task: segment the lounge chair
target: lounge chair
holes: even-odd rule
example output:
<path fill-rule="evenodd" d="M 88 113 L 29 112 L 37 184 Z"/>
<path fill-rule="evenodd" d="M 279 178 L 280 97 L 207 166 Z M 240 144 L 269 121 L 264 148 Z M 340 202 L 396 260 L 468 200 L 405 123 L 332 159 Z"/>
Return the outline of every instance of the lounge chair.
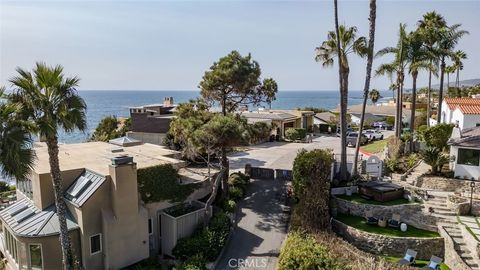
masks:
<path fill-rule="evenodd" d="M 406 252 L 405 256 L 396 263 L 398 263 L 402 265 L 412 265 L 415 261 L 415 260 L 417 253 L 416 251 L 409 249 Z"/>
<path fill-rule="evenodd" d="M 421 269 L 430 270 L 436 270 L 440 269 L 440 266 L 443 260 L 443 259 L 436 256 L 431 256 L 431 258 L 427 266 L 426 266 Z"/>
<path fill-rule="evenodd" d="M 373 211 L 369 210 L 370 211 L 366 211 L 365 216 L 367 224 L 372 225 L 377 225 L 378 223 L 378 219 L 373 216 Z"/>
<path fill-rule="evenodd" d="M 400 215 L 398 214 L 393 214 L 392 217 L 393 218 L 388 221 L 388 226 L 394 228 L 399 229 L 400 227 Z"/>

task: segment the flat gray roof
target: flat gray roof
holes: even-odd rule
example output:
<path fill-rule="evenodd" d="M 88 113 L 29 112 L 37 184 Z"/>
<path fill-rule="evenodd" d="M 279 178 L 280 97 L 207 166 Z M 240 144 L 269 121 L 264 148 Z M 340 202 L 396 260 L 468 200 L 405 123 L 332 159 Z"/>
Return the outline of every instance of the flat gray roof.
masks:
<path fill-rule="evenodd" d="M 33 237 L 55 235 L 60 233 L 60 227 L 58 217 L 55 210 L 55 205 L 52 205 L 42 211 L 35 207 L 31 201 L 27 198 L 25 198 L 18 201 L 1 211 L 0 212 L 0 216 L 5 223 L 10 227 L 14 234 L 23 237 Z M 67 208 L 67 226 L 69 230 L 73 230 L 79 228 L 77 224 L 73 219 Z"/>
<path fill-rule="evenodd" d="M 246 117 L 247 119 L 250 118 L 261 119 L 280 120 L 288 120 L 295 119 L 298 117 L 296 116 L 291 114 L 279 112 L 243 112 L 239 115 Z"/>

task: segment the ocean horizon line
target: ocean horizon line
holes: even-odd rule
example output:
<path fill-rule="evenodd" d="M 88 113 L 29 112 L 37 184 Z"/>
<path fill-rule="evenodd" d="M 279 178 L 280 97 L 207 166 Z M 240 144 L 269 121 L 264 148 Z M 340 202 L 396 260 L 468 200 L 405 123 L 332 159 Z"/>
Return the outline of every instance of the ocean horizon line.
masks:
<path fill-rule="evenodd" d="M 120 92 L 136 91 L 153 92 L 165 92 L 171 91 L 192 92 L 200 92 L 200 90 L 196 90 L 174 89 L 163 89 L 159 90 L 149 89 L 78 89 L 76 90 L 82 92 L 86 92 L 91 91 L 89 92 L 98 91 Z M 328 92 L 341 91 L 337 89 L 329 90 L 303 90 L 299 89 L 293 90 L 289 90 L 283 89 L 285 90 L 278 90 L 278 92 Z M 360 92 L 364 90 L 362 90 L 349 90 L 349 92 Z M 385 90 L 378 90 L 381 91 L 387 91 Z"/>

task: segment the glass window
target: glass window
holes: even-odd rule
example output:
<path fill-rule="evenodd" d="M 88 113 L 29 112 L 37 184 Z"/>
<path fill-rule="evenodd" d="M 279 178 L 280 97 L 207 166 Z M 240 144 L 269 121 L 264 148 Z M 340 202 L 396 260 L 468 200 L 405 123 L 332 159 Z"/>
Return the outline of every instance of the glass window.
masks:
<path fill-rule="evenodd" d="M 458 157 L 457 164 L 467 165 L 474 166 L 479 166 L 480 158 L 480 150 L 467 149 L 459 148 L 458 153 Z"/>
<path fill-rule="evenodd" d="M 101 234 L 97 234 L 90 237 L 90 243 L 91 255 L 101 252 Z"/>
<path fill-rule="evenodd" d="M 153 225 L 152 223 L 152 219 L 148 219 L 148 233 L 151 234 L 153 233 L 152 227 Z"/>
<path fill-rule="evenodd" d="M 42 262 L 42 249 L 40 244 L 31 244 L 29 245 L 30 261 L 31 269 L 34 270 L 41 270 L 42 268 L 43 263 Z"/>

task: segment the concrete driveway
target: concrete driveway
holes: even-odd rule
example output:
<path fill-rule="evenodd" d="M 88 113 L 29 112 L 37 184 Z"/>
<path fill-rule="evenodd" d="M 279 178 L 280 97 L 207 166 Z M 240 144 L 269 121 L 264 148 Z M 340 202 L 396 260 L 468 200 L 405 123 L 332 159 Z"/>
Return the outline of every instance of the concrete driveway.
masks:
<path fill-rule="evenodd" d="M 302 149 L 310 150 L 315 149 L 332 149 L 336 153 L 340 153 L 340 140 L 338 137 L 330 136 L 319 136 L 314 138 L 313 143 L 299 143 L 277 142 L 269 142 L 253 146 L 249 146 L 246 151 L 235 153 L 229 156 L 231 170 L 241 170 L 248 163 L 255 167 L 265 167 L 277 169 L 291 169 L 293 165 L 293 162 L 298 152 Z M 349 148 L 348 150 L 353 154 L 354 150 Z"/>
<path fill-rule="evenodd" d="M 251 269 L 274 270 L 282 243 L 286 236 L 288 220 L 288 213 L 285 204 L 285 188 L 286 182 L 278 180 L 252 180 L 247 189 L 247 196 L 239 204 L 239 209 L 237 214 L 238 220 L 234 231 L 223 255 L 216 267 L 217 270 L 234 269 Z"/>

